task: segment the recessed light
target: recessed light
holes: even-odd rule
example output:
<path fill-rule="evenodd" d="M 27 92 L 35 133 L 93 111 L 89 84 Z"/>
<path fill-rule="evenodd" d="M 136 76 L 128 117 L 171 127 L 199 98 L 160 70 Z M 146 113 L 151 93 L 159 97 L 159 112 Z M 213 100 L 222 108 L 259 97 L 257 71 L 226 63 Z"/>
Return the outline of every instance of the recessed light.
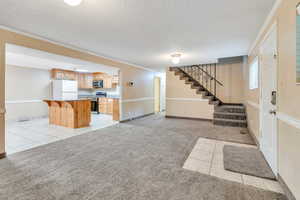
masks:
<path fill-rule="evenodd" d="M 175 53 L 171 55 L 171 59 L 174 65 L 175 64 L 179 64 L 181 58 L 181 54 L 179 53 Z"/>
<path fill-rule="evenodd" d="M 71 6 L 77 6 L 81 4 L 82 0 L 64 0 L 65 3 Z"/>

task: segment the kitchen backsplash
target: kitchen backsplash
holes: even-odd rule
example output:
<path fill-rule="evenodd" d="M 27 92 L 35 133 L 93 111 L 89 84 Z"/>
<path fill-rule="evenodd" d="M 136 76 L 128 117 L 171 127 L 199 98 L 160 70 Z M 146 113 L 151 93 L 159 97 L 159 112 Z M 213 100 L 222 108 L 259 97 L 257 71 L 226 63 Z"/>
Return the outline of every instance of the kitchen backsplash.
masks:
<path fill-rule="evenodd" d="M 79 89 L 78 92 L 79 96 L 83 96 L 96 95 L 96 92 L 106 92 L 108 96 L 119 96 L 120 94 L 120 88 L 118 87 L 111 89 L 101 89 L 85 90 Z"/>

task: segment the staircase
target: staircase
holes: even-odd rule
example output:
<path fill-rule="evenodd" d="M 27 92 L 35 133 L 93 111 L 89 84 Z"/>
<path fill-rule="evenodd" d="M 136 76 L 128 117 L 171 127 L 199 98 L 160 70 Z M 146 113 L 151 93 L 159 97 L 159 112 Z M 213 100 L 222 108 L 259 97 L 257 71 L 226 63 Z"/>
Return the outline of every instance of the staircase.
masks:
<path fill-rule="evenodd" d="M 216 125 L 224 126 L 241 127 L 247 127 L 247 124 L 245 108 L 242 104 L 232 105 L 234 104 L 226 104 L 220 100 L 217 96 L 217 87 L 223 87 L 223 84 L 217 80 L 217 64 L 206 64 L 204 65 L 198 65 L 178 67 L 170 67 L 169 71 L 174 71 L 175 75 L 179 76 L 181 80 L 185 80 L 185 84 L 191 85 L 191 89 L 195 89 L 197 94 L 202 95 L 203 98 L 209 100 L 209 104 L 215 105 L 215 110 L 214 114 L 213 123 Z"/>
<path fill-rule="evenodd" d="M 245 108 L 243 105 L 228 105 L 224 104 L 226 105 L 222 105 L 215 107 L 215 109 L 213 123 L 216 125 L 226 126 L 241 127 L 247 128 L 247 124 Z"/>

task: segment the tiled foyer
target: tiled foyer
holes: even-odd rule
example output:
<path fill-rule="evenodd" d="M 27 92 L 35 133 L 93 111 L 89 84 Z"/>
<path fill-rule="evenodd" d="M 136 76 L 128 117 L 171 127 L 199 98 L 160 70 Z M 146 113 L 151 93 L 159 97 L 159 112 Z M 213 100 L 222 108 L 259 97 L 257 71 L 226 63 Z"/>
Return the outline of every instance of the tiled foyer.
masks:
<path fill-rule="evenodd" d="M 185 162 L 183 166 L 184 169 L 194 171 L 227 180 L 247 185 L 279 193 L 284 193 L 281 187 L 277 181 L 273 181 L 268 179 L 260 178 L 243 174 L 238 173 L 225 170 L 224 168 L 223 153 L 223 149 L 224 145 L 229 145 L 245 147 L 252 148 L 258 148 L 253 145 L 242 144 L 217 140 L 203 138 L 199 138 L 193 149 L 188 157 Z"/>

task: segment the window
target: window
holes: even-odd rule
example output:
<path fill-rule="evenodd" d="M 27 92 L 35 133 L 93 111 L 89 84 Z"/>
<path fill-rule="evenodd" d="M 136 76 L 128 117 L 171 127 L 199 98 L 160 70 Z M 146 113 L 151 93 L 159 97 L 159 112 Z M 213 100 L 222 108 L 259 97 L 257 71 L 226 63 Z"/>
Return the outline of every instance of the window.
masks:
<path fill-rule="evenodd" d="M 249 88 L 250 90 L 258 88 L 258 84 L 259 80 L 258 81 L 259 76 L 258 78 L 259 73 L 258 70 L 259 64 L 258 57 L 256 57 L 252 63 L 251 63 L 249 71 Z"/>

